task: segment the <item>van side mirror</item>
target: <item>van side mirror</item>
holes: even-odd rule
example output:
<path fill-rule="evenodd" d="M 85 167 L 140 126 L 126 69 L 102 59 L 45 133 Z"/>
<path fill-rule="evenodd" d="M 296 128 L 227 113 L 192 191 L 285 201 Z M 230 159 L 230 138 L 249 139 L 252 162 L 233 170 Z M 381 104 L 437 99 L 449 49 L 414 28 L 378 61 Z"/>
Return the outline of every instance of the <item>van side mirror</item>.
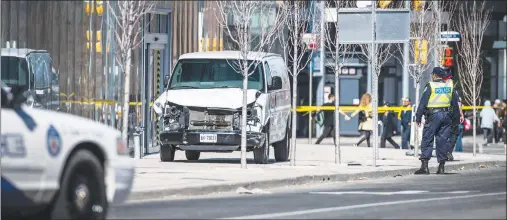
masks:
<path fill-rule="evenodd" d="M 163 85 L 164 83 L 164 88 L 166 88 L 169 83 L 170 77 L 169 75 L 164 75 L 164 81 Z"/>
<path fill-rule="evenodd" d="M 277 76 L 273 76 L 272 79 L 272 84 L 269 89 L 270 90 L 277 90 L 282 89 L 282 81 L 281 77 Z"/>

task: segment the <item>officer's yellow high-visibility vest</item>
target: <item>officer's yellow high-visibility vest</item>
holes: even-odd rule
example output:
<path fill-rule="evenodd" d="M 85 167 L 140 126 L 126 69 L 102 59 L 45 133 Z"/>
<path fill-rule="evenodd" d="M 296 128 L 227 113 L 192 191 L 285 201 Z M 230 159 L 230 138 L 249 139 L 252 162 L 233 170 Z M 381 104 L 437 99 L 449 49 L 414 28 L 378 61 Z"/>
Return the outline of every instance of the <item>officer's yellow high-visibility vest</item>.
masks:
<path fill-rule="evenodd" d="M 429 82 L 429 83 L 431 90 L 431 94 L 428 103 L 427 108 L 443 108 L 450 107 L 452 98 L 453 90 L 453 85 L 452 80 L 448 80 L 447 82 Z"/>

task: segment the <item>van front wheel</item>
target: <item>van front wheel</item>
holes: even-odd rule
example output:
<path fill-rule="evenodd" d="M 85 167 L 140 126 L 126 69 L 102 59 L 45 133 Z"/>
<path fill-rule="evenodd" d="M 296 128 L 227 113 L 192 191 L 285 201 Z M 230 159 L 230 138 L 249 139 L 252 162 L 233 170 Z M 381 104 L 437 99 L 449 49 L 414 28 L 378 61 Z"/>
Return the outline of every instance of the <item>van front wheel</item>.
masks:
<path fill-rule="evenodd" d="M 267 132 L 265 135 L 265 140 L 264 144 L 260 147 L 256 148 L 253 150 L 254 156 L 254 162 L 257 164 L 267 164 L 269 160 L 269 145 L 270 147 L 269 140 L 269 135 Z"/>

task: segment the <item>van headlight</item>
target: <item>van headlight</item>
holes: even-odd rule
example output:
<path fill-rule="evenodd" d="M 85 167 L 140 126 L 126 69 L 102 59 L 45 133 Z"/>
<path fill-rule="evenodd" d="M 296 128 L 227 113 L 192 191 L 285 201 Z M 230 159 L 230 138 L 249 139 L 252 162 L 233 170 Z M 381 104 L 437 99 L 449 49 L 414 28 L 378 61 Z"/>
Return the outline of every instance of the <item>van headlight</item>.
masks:
<path fill-rule="evenodd" d="M 165 105 L 164 109 L 163 120 L 163 124 L 164 130 L 177 130 L 183 127 L 184 123 L 182 123 L 182 109 L 176 106 Z"/>
<path fill-rule="evenodd" d="M 260 116 L 261 107 L 252 105 L 247 107 L 247 111 L 246 115 L 247 119 L 247 125 L 251 125 L 256 126 L 258 125 L 256 124 L 261 122 L 260 119 L 259 114 Z M 239 129 L 241 129 L 241 110 L 233 115 L 233 127 Z"/>

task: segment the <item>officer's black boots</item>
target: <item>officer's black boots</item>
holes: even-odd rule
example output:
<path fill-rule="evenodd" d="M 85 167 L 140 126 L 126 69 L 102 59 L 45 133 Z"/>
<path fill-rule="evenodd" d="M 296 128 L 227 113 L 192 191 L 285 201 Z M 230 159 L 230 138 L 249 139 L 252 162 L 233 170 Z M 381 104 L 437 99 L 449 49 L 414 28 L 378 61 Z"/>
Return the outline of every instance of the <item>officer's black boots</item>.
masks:
<path fill-rule="evenodd" d="M 414 173 L 415 175 L 419 175 L 426 174 L 426 175 L 430 174 L 428 166 L 428 160 L 421 160 L 421 168 Z"/>
<path fill-rule="evenodd" d="M 445 174 L 445 169 L 444 171 L 445 165 L 445 161 L 441 161 L 443 162 L 440 162 L 438 167 L 437 174 Z"/>
<path fill-rule="evenodd" d="M 454 159 L 453 154 L 452 156 L 452 152 L 448 152 L 446 156 L 447 156 L 447 160 L 449 161 L 453 161 Z"/>

